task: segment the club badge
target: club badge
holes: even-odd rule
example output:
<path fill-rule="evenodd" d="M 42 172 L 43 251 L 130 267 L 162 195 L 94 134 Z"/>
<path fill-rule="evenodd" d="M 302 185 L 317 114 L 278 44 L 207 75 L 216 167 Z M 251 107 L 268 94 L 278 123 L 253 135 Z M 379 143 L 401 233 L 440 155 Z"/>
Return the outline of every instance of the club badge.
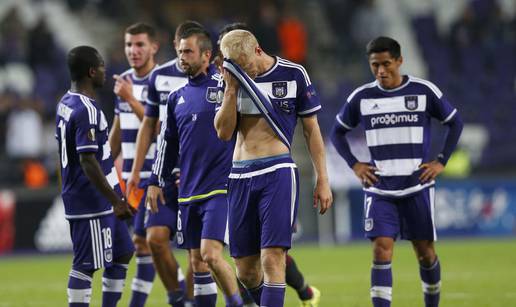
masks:
<path fill-rule="evenodd" d="M 282 81 L 280 82 L 273 82 L 272 85 L 272 93 L 275 98 L 283 98 L 287 96 L 287 83 L 286 81 Z"/>
<path fill-rule="evenodd" d="M 211 103 L 217 103 L 218 91 L 219 91 L 217 87 L 208 87 L 206 93 L 206 100 Z"/>
<path fill-rule="evenodd" d="M 416 96 L 405 96 L 405 105 L 406 109 L 410 110 L 411 111 L 416 110 L 418 107 L 418 97 Z"/>

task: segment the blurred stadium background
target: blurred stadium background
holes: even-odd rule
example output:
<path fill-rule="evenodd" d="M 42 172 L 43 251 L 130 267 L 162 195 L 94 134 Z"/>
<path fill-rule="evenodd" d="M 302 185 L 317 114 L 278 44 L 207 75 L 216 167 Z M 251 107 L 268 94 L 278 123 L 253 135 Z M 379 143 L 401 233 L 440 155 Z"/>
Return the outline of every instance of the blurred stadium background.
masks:
<path fill-rule="evenodd" d="M 337 111 L 354 88 L 372 80 L 364 53 L 365 43 L 379 35 L 392 36 L 400 42 L 405 61 L 401 69 L 406 73 L 428 79 L 437 84 L 461 113 L 465 126 L 459 146 L 438 183 L 436 198 L 436 225 L 444 246 L 463 246 L 474 254 L 489 256 L 492 242 L 502 239 L 501 247 L 491 250 L 500 259 L 496 263 L 515 267 L 513 239 L 516 229 L 516 133 L 513 124 L 516 117 L 516 0 L 376 0 L 219 1 L 197 0 L 185 1 L 156 0 L 0 0 L 0 256 L 0 285 L 7 284 L 23 262 L 12 260 L 19 255 L 29 253 L 24 259 L 46 264 L 49 258 L 39 256 L 45 253 L 66 253 L 71 247 L 68 228 L 59 196 L 54 119 L 56 102 L 70 85 L 64 55 L 75 45 L 89 44 L 99 49 L 106 60 L 108 76 L 125 71 L 127 67 L 123 49 L 123 29 L 134 22 L 145 21 L 159 28 L 161 45 L 158 58 L 160 63 L 175 56 L 171 40 L 176 25 L 187 19 L 197 20 L 207 26 L 215 41 L 219 29 L 226 23 L 240 21 L 247 22 L 266 51 L 305 65 L 319 93 L 323 106 L 319 119 L 324 135 L 328 135 Z M 321 218 L 311 207 L 312 175 L 311 163 L 300 134 L 293 150 L 302 177 L 297 244 L 306 246 L 299 250 L 302 265 L 308 276 L 324 282 L 316 266 L 327 261 L 339 270 L 328 269 L 328 273 L 345 281 L 348 261 L 329 256 L 347 249 L 356 250 L 363 265 L 356 271 L 364 288 L 358 290 L 363 300 L 351 301 L 337 299 L 321 306 L 365 306 L 368 301 L 367 285 L 369 260 L 368 245 L 353 242 L 362 240 L 362 194 L 358 181 L 327 140 L 328 167 L 335 198 L 334 210 Z M 459 296 L 444 306 L 515 306 L 516 290 L 501 291 L 496 296 L 503 300 L 460 304 L 463 297 Z M 112 78 L 108 78 L 107 84 L 99 93 L 99 100 L 109 120 L 113 117 L 114 98 Z M 350 137 L 360 158 L 369 158 L 361 131 L 354 131 Z M 0 306 L 34 306 L 9 300 L 11 287 L 0 286 Z M 64 284 L 70 260 L 65 257 L 60 268 L 64 273 L 56 277 L 64 287 L 54 290 L 65 299 Z M 442 141 L 442 129 L 435 122 L 433 151 L 437 152 Z M 475 264 L 465 261 L 472 266 L 464 265 L 454 271 L 475 274 Z M 419 285 L 414 260 L 408 260 L 413 276 L 412 285 Z M 462 250 L 452 249 L 450 257 L 469 257 Z M 478 290 L 466 288 L 456 293 L 467 293 L 487 290 L 480 284 Z M 445 284 L 448 264 L 443 260 Z M 40 306 L 55 306 L 58 302 L 36 304 Z M 406 306 L 415 306 L 408 298 Z"/>

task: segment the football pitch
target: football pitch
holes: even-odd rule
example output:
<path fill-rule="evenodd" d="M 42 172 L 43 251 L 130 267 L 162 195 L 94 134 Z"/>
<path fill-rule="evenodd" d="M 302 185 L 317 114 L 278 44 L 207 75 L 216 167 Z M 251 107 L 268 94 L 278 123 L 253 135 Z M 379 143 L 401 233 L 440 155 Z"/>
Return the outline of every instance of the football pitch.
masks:
<path fill-rule="evenodd" d="M 441 307 L 485 307 L 516 306 L 516 240 L 485 239 L 481 240 L 439 240 L 437 247 L 442 267 L 442 284 Z M 309 283 L 320 289 L 322 293 L 320 307 L 361 306 L 371 306 L 369 296 L 369 281 L 371 257 L 370 245 L 366 242 L 332 247 L 296 246 L 291 252 Z M 54 255 L 48 256 L 34 255 L 26 256 L 16 256 L 0 257 L 0 307 L 47 306 L 67 306 L 66 297 L 67 277 L 70 267 L 71 255 Z M 417 263 L 410 245 L 403 242 L 397 244 L 394 255 L 393 270 L 394 287 L 392 307 L 408 307 L 423 306 L 421 287 Z M 146 306 L 167 306 L 165 292 L 158 278 Z M 94 277 L 93 293 L 91 306 L 100 306 L 101 292 L 100 273 Z M 134 273 L 134 265 L 132 261 L 122 299 L 117 306 L 127 306 L 130 295 L 130 281 Z M 296 293 L 289 289 L 286 295 L 285 306 L 299 306 Z M 185 264 L 185 253 L 177 253 L 180 264 Z M 218 306 L 224 306 L 224 300 L 219 293 Z"/>

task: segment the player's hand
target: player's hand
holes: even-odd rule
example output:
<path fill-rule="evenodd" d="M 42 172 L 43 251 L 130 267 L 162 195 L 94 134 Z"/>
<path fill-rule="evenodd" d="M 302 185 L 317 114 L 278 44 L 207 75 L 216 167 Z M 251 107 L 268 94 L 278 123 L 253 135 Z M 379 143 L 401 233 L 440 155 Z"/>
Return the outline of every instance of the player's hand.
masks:
<path fill-rule="evenodd" d="M 140 179 L 139 172 L 131 172 L 131 174 L 130 174 L 126 184 L 126 198 L 129 198 L 131 191 L 138 188 L 140 183 Z"/>
<path fill-rule="evenodd" d="M 165 199 L 161 188 L 157 186 L 150 185 L 147 189 L 146 200 L 145 199 L 146 208 L 150 210 L 152 213 L 156 213 L 159 211 L 158 206 L 158 197 L 162 204 L 165 204 Z"/>
<path fill-rule="evenodd" d="M 332 206 L 333 198 L 328 179 L 318 179 L 315 188 L 314 192 L 313 207 L 315 208 L 319 207 L 319 214 L 323 214 Z"/>
<path fill-rule="evenodd" d="M 236 93 L 239 88 L 239 83 L 235 77 L 226 69 L 223 69 L 223 78 L 226 86 L 225 89 L 226 93 L 228 91 L 233 91 Z"/>
<path fill-rule="evenodd" d="M 113 92 L 118 96 L 125 101 L 129 101 L 133 96 L 133 91 L 132 82 L 131 78 L 127 77 L 125 78 L 115 74 L 113 77 L 116 80 Z"/>
<path fill-rule="evenodd" d="M 175 179 L 175 183 L 178 188 L 179 188 L 180 182 L 180 172 L 177 172 L 173 174 L 173 175 Z"/>
<path fill-rule="evenodd" d="M 423 183 L 425 183 L 434 180 L 444 169 L 444 165 L 440 162 L 436 160 L 430 162 L 421 164 L 418 168 L 423 169 L 423 173 L 419 176 L 419 180 Z"/>
<path fill-rule="evenodd" d="M 378 182 L 378 178 L 375 176 L 374 172 L 377 171 L 377 168 L 369 164 L 361 162 L 358 162 L 353 165 L 353 170 L 355 174 L 359 179 L 364 186 L 367 187 L 371 186 Z"/>
<path fill-rule="evenodd" d="M 120 199 L 115 203 L 113 205 L 113 210 L 116 217 L 123 220 L 131 217 L 136 213 L 136 209 L 133 208 L 130 204 L 125 201 L 125 199 Z"/>

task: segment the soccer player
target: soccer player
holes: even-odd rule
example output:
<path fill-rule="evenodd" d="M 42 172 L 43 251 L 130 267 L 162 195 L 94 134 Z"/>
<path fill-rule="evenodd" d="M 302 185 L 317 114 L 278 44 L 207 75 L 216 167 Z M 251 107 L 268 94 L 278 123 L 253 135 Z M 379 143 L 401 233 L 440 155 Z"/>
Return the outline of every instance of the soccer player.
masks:
<path fill-rule="evenodd" d="M 411 241 L 419 263 L 425 303 L 427 307 L 439 305 L 441 279 L 440 265 L 433 242 L 437 239 L 434 221 L 434 191 L 435 179 L 443 170 L 458 141 L 463 125 L 458 113 L 439 89 L 431 82 L 411 76 L 401 74 L 400 70 L 403 60 L 399 43 L 392 38 L 379 37 L 369 42 L 366 49 L 370 68 L 376 80 L 360 87 L 353 91 L 337 116 L 332 135 L 332 140 L 339 153 L 346 161 L 363 184 L 365 194 L 364 207 L 364 224 L 366 235 L 372 242 L 373 252 L 373 262 L 371 272 L 371 295 L 373 306 L 390 306 L 392 295 L 392 278 L 391 265 L 394 242 L 398 236 Z M 350 130 L 360 124 L 365 128 L 366 141 L 371 153 L 372 162 L 359 162 L 352 153 L 345 136 Z M 434 160 L 429 156 L 430 138 L 430 124 L 432 116 L 449 128 L 441 151 Z"/>
<path fill-rule="evenodd" d="M 238 277 L 251 293 L 259 306 L 284 306 L 286 253 L 290 247 L 297 209 L 298 183 L 297 168 L 290 155 L 290 145 L 297 120 L 301 118 L 305 137 L 317 176 L 314 198 L 314 207 L 320 206 L 319 214 L 324 214 L 331 207 L 332 199 L 326 170 L 324 144 L 319 128 L 316 114 L 321 108 L 318 97 L 305 70 L 302 66 L 278 57 L 270 56 L 262 50 L 253 34 L 244 30 L 234 30 L 226 34 L 221 41 L 221 50 L 224 57 L 224 80 L 226 84 L 222 103 L 214 122 L 219 138 L 228 140 L 237 135 L 228 189 L 230 251 L 237 267 Z"/>
<path fill-rule="evenodd" d="M 89 306 L 92 291 L 91 286 L 93 273 L 100 268 L 105 268 L 102 279 L 103 287 L 102 307 L 116 306 L 122 294 L 128 264 L 134 251 L 127 227 L 121 218 L 130 218 L 133 214 L 130 205 L 121 198 L 121 192 L 108 141 L 108 125 L 104 114 L 98 106 L 94 98 L 96 89 L 102 87 L 105 81 L 105 72 L 104 61 L 94 48 L 87 46 L 80 46 L 72 49 L 68 54 L 67 62 L 71 77 L 71 88 L 61 99 L 57 106 L 56 127 L 56 136 L 59 147 L 62 183 L 62 196 L 65 208 L 65 216 L 69 221 L 74 254 L 72 268 L 69 274 L 68 291 L 69 307 L 80 307 Z"/>
<path fill-rule="evenodd" d="M 109 140 L 114 158 L 121 153 L 123 159 L 122 178 L 125 182 L 129 177 L 136 151 L 136 137 L 144 111 L 145 102 L 148 90 L 148 84 L 150 73 L 157 67 L 154 57 L 159 48 L 156 38 L 155 28 L 144 23 L 136 23 L 127 28 L 124 35 L 126 57 L 131 68 L 119 76 L 115 74 L 116 81 L 114 91 L 117 96 L 117 100 L 115 104 L 115 115 Z M 146 210 L 145 211 L 144 193 L 145 181 L 149 178 L 156 149 L 154 141 L 145 155 L 144 165 L 139 174 L 144 180 L 140 182 L 138 189 L 133 189 L 131 194 L 127 194 L 129 202 L 134 202 L 133 206 L 139 208 L 134 220 L 134 231 L 133 240 L 136 250 L 136 260 L 137 266 L 136 275 L 133 279 L 132 286 L 132 295 L 129 307 L 143 307 L 152 288 L 155 272 L 151 251 L 146 240 L 146 231 L 144 223 Z M 178 290 L 180 281 L 184 284 L 184 277 L 177 274 L 170 274 L 170 278 L 176 278 L 170 287 L 174 291 Z M 163 271 L 163 267 L 167 264 L 167 259 L 155 257 L 155 265 L 161 273 L 166 275 L 169 271 Z M 169 249 L 169 234 L 163 237 L 164 248 Z M 171 217 L 170 225 L 174 225 L 175 211 Z M 149 229 L 149 233 L 156 235 L 156 228 Z M 177 267 L 174 262 L 172 270 L 177 271 Z M 168 258 L 173 257 L 169 252 Z"/>
<path fill-rule="evenodd" d="M 302 273 L 299 269 L 293 257 L 286 253 L 286 284 L 295 290 L 303 306 L 317 307 L 319 303 L 321 294 L 319 290 L 306 282 Z M 236 22 L 224 26 L 219 32 L 219 35 L 217 43 L 217 53 L 214 60 L 214 63 L 217 67 L 222 68 L 223 58 L 220 48 L 220 43 L 224 35 L 233 30 L 243 30 L 250 31 L 249 27 L 244 23 Z M 254 302 L 245 289 L 241 289 L 242 296 L 245 303 L 249 304 Z M 240 282 L 238 286 L 242 286 Z"/>
<path fill-rule="evenodd" d="M 161 122 L 166 116 L 167 97 L 169 93 L 185 85 L 188 79 L 176 58 L 153 70 L 148 81 L 148 91 L 143 119 L 136 138 L 136 150 L 130 176 L 127 181 L 127 191 L 128 195 L 141 184 L 140 170 L 144 167 L 145 158 L 153 140 L 156 139 L 156 133 L 159 129 Z M 175 293 L 175 270 L 181 275 L 180 268 L 175 269 L 176 262 L 169 249 L 169 241 L 175 236 L 178 206 L 177 201 L 177 188 L 174 177 L 165 177 L 164 193 L 166 202 L 156 214 L 146 209 L 147 220 L 146 224 L 147 230 L 147 241 L 160 277 L 169 294 L 169 298 L 176 297 Z M 202 28 L 202 25 L 194 21 L 185 21 L 176 28 L 174 39 L 174 47 L 177 52 L 181 35 L 192 28 Z M 185 280 L 187 289 L 185 305 L 191 304 L 193 300 L 193 276 L 191 264 L 189 264 Z M 161 142 L 158 137 L 157 144 Z"/>
<path fill-rule="evenodd" d="M 195 289 L 194 293 L 196 306 L 215 306 L 217 295 L 217 282 L 225 296 L 227 306 L 242 306 L 243 302 L 240 296 L 234 272 L 222 255 L 226 235 L 227 221 L 227 176 L 229 172 L 233 143 L 219 140 L 213 127 L 217 99 L 218 85 L 222 78 L 214 65 L 209 65 L 212 52 L 211 38 L 206 30 L 198 28 L 186 32 L 180 40 L 179 51 L 180 65 L 189 77 L 187 85 L 169 95 L 167 107 L 167 119 L 161 130 L 162 141 L 155 161 L 151 183 L 147 192 L 147 199 L 153 211 L 160 210 L 157 206 L 157 199 L 162 197 L 163 177 L 168 174 L 177 161 L 178 153 L 180 157 L 179 165 L 180 169 L 179 202 L 177 243 L 179 247 L 189 249 L 193 264 Z"/>

